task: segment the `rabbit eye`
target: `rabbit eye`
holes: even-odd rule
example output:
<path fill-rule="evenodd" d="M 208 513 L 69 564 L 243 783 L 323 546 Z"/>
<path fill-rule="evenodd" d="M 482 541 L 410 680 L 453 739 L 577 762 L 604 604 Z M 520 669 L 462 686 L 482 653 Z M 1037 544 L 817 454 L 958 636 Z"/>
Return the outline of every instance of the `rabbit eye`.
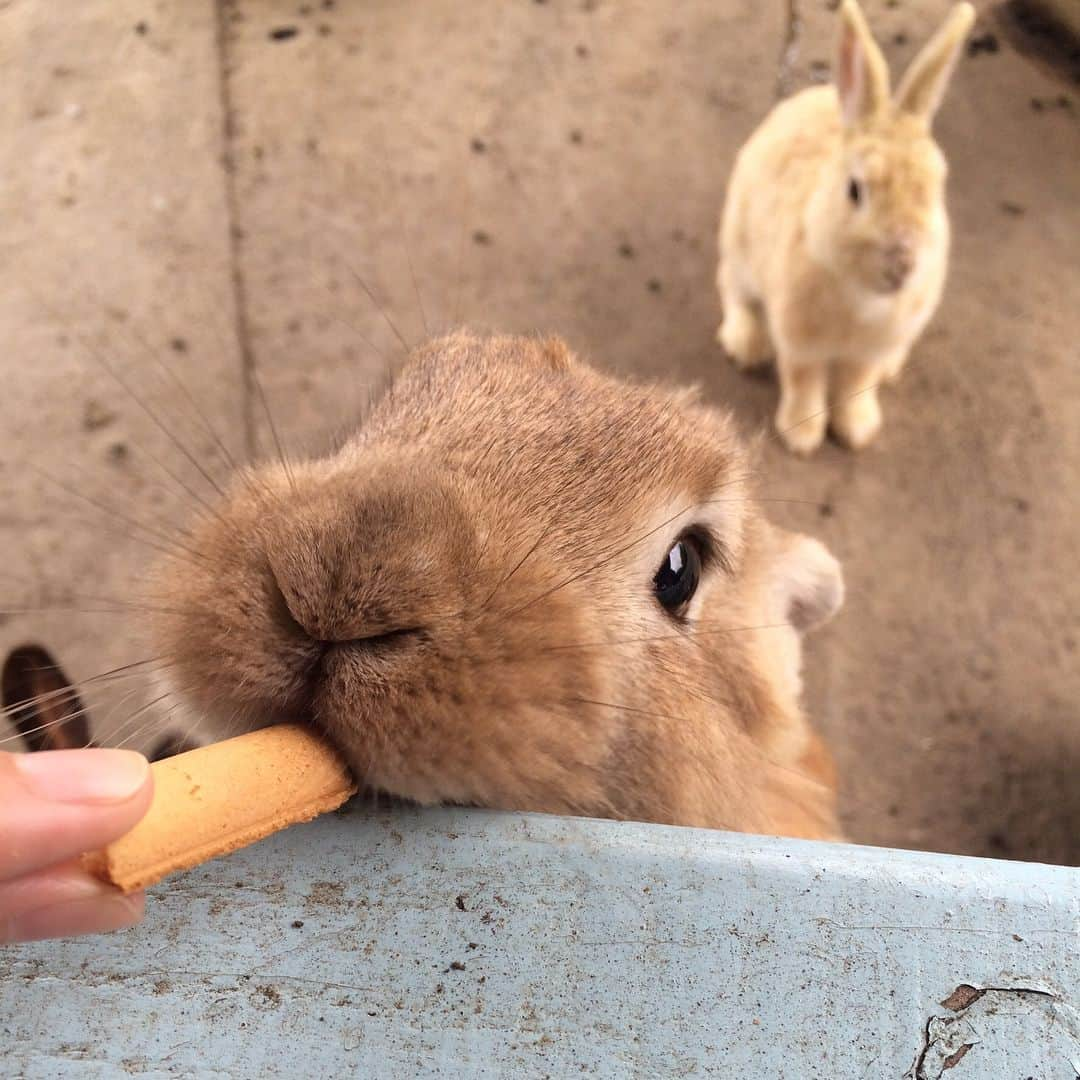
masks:
<path fill-rule="evenodd" d="M 680 538 L 669 551 L 653 579 L 654 592 L 661 606 L 673 615 L 681 615 L 696 591 L 700 580 L 702 565 L 702 554 L 699 541 L 692 535 L 688 534 Z"/>
<path fill-rule="evenodd" d="M 848 184 L 847 192 L 849 200 L 853 205 L 857 206 L 861 204 L 863 197 L 863 186 L 856 178 L 850 178 Z"/>

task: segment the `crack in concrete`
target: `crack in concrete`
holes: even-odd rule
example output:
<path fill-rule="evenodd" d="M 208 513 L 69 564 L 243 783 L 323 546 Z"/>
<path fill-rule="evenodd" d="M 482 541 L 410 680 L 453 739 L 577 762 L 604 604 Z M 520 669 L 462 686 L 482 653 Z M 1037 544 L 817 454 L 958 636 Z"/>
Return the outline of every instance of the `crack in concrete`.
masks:
<path fill-rule="evenodd" d="M 775 99 L 779 100 L 788 96 L 791 92 L 801 40 L 802 19 L 797 0 L 786 0 L 786 11 L 783 43 L 778 63 L 775 91 Z"/>
<path fill-rule="evenodd" d="M 246 282 L 242 267 L 241 247 L 242 235 L 239 224 L 239 206 L 233 150 L 237 132 L 235 108 L 231 91 L 231 66 L 229 60 L 229 10 L 234 7 L 235 0 L 214 0 L 216 20 L 216 46 L 219 80 L 219 103 L 222 119 L 222 146 L 221 163 L 224 175 L 229 260 L 234 309 L 234 326 L 241 367 L 242 405 L 242 419 L 245 447 L 249 458 L 254 458 L 256 451 L 256 436 L 254 394 L 256 383 L 256 361 L 251 339 Z"/>
<path fill-rule="evenodd" d="M 924 1024 L 922 1043 L 911 1067 L 905 1075 L 908 1080 L 940 1080 L 944 1073 L 956 1066 L 977 1043 L 977 1039 L 966 1039 L 942 1059 L 940 1070 L 933 1074 L 926 1071 L 926 1063 L 931 1049 L 946 1041 L 952 1031 L 963 1024 L 974 1037 L 974 1032 L 964 1019 L 968 1010 L 989 993 L 998 993 L 1021 997 L 1030 995 L 1047 998 L 1054 1002 L 1060 1002 L 1060 996 L 1050 990 L 1021 986 L 977 986 L 963 982 L 939 1004 L 956 1015 L 949 1017 L 930 1015 Z"/>

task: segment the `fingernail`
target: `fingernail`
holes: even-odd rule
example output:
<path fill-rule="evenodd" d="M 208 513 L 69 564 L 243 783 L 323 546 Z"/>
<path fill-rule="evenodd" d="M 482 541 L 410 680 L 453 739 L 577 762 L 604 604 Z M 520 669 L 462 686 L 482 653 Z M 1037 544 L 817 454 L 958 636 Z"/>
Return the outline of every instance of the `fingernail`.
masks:
<path fill-rule="evenodd" d="M 92 749 L 88 750 L 61 750 L 15 755 L 15 766 L 27 787 L 39 798 L 53 802 L 106 804 L 123 802 L 133 797 L 146 782 L 149 765 L 145 757 L 132 751 Z"/>
<path fill-rule="evenodd" d="M 9 920 L 3 940 L 10 942 L 29 941 L 111 931 L 131 927 L 141 920 L 144 910 L 144 894 L 126 896 L 114 891 L 106 894 L 63 902 L 32 910 Z"/>

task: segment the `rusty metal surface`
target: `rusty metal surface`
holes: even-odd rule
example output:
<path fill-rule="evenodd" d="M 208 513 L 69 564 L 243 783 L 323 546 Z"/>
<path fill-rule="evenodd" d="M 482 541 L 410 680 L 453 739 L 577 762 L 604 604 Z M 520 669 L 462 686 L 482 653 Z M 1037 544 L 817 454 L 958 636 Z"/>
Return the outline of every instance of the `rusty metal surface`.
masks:
<path fill-rule="evenodd" d="M 786 1078 L 900 1077 L 1003 1080 L 1074 1080 L 1080 1073 L 1080 870 L 785 841 L 699 831 L 458 810 L 387 811 L 351 806 L 153 889 L 144 927 L 108 937 L 20 946 L 0 953 L 0 1074 L 25 1078 L 141 1076 L 713 1076 Z"/>

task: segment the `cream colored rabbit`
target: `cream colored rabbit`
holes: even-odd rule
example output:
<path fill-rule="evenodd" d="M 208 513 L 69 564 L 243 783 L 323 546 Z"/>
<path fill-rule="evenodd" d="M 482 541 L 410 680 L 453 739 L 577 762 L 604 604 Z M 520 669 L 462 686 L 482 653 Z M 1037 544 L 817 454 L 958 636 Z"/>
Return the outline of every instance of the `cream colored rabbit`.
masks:
<path fill-rule="evenodd" d="M 810 454 L 822 443 L 828 421 L 837 437 L 855 449 L 869 444 L 881 426 L 877 384 L 895 378 L 939 303 L 947 270 L 949 227 L 944 198 L 946 162 L 929 129 L 974 16 L 971 4 L 958 4 L 912 64 L 891 96 L 887 66 L 854 0 L 844 0 L 834 86 L 812 87 L 777 105 L 740 151 L 729 184 L 720 237 L 721 263 L 717 278 L 724 313 L 718 339 L 740 368 L 751 368 L 775 356 L 782 395 L 775 422 L 790 450 Z"/>

